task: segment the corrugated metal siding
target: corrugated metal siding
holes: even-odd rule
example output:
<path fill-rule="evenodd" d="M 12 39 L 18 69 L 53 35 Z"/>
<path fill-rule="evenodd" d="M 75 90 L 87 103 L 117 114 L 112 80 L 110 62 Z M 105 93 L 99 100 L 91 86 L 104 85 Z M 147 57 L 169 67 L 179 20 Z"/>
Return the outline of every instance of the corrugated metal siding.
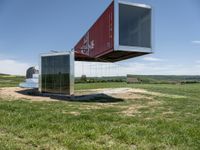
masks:
<path fill-rule="evenodd" d="M 74 48 L 76 52 L 76 56 L 77 58 L 79 54 L 83 54 L 86 58 L 89 57 L 96 58 L 103 55 L 113 51 L 114 47 L 114 3 L 113 1 L 110 5 L 101 16 L 90 29 L 85 35 L 78 43 Z"/>

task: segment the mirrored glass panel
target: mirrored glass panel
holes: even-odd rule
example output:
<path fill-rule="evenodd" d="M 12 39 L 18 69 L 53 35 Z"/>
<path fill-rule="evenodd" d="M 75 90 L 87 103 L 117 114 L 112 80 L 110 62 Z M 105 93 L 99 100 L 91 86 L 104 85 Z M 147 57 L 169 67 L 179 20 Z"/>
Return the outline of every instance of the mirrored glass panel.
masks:
<path fill-rule="evenodd" d="M 42 92 L 48 93 L 61 94 L 69 95 L 70 93 L 70 55 L 59 55 L 57 56 L 48 56 L 42 57 L 41 61 L 42 61 L 41 67 L 42 67 L 41 77 L 42 81 Z"/>

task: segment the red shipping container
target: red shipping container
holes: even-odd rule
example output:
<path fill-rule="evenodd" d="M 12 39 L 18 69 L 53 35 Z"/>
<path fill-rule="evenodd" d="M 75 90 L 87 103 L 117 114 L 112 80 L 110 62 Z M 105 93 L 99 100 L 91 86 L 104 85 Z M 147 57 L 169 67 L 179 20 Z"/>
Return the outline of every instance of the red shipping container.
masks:
<path fill-rule="evenodd" d="M 151 18 L 152 10 L 150 6 L 142 4 L 139 4 L 122 1 L 114 0 L 109 6 L 100 17 L 89 30 L 82 38 L 77 44 L 74 48 L 75 54 L 75 59 L 78 61 L 88 61 L 109 62 L 114 62 L 124 60 L 130 58 L 152 53 L 152 23 Z"/>

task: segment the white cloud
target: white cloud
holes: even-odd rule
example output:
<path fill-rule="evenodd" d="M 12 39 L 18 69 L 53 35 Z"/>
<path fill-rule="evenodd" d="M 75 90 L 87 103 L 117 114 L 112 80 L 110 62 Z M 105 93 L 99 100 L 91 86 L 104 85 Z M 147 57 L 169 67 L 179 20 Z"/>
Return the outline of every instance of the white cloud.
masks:
<path fill-rule="evenodd" d="M 191 42 L 194 44 L 200 44 L 200 40 L 195 40 Z"/>
<path fill-rule="evenodd" d="M 163 59 L 152 57 L 144 57 L 143 60 L 147 61 L 158 62 L 165 61 Z"/>
<path fill-rule="evenodd" d="M 7 59 L 2 59 L 4 60 L 0 60 L 0 73 L 2 73 L 14 75 L 25 75 L 26 71 L 30 66 L 29 64 L 20 62 L 15 60 Z"/>

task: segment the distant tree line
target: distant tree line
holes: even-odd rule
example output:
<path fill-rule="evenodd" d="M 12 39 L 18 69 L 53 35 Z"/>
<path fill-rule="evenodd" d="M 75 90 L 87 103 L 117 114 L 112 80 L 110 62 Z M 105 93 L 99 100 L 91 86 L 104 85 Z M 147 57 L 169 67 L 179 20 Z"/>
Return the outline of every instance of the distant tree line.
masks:
<path fill-rule="evenodd" d="M 122 77 L 113 77 L 115 76 L 111 77 L 87 77 L 84 75 L 81 77 L 76 77 L 75 79 L 75 83 L 99 83 L 114 82 L 126 82 L 126 77 L 120 76 Z"/>
<path fill-rule="evenodd" d="M 75 83 L 98 83 L 115 82 L 126 82 L 130 84 L 132 83 L 137 84 L 142 84 L 140 83 L 147 84 L 185 84 L 200 83 L 200 76 L 177 76 L 155 75 L 133 75 L 121 76 L 103 77 L 88 77 L 85 75 L 81 76 L 83 77 L 76 77 L 75 79 Z"/>

